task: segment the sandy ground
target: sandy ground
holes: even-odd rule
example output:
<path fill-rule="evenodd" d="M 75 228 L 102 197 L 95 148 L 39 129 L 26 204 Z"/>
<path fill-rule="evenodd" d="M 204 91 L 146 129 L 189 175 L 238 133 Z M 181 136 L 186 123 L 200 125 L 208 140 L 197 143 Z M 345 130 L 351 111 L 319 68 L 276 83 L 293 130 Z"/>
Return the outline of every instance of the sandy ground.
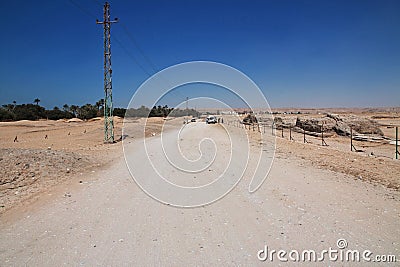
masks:
<path fill-rule="evenodd" d="M 386 143 L 357 141 L 353 139 L 353 145 L 359 152 L 351 151 L 351 146 L 350 137 L 341 136 L 334 134 L 324 138 L 325 142 L 323 146 L 321 137 L 317 137 L 306 135 L 306 143 L 304 143 L 304 137 L 302 133 L 291 131 L 288 128 L 271 130 L 271 125 L 266 125 L 259 128 L 251 126 L 247 126 L 246 131 L 254 140 L 259 140 L 259 134 L 271 135 L 273 133 L 277 138 L 277 154 L 281 154 L 286 156 L 291 155 L 301 159 L 307 160 L 311 166 L 323 169 L 327 169 L 345 174 L 350 175 L 357 179 L 391 188 L 398 190 L 400 189 L 400 160 L 395 160 L 395 145 Z M 340 113 L 340 116 L 356 116 L 360 118 L 374 119 L 380 126 L 386 137 L 395 138 L 395 130 L 394 126 L 400 125 L 400 115 L 399 111 L 393 112 L 367 112 L 362 109 L 355 114 L 345 110 Z M 302 110 L 303 114 L 279 114 L 274 116 L 283 118 L 286 123 L 294 125 L 297 117 L 305 119 L 326 117 L 326 113 L 320 112 L 313 110 Z M 225 121 L 232 127 L 243 128 L 244 126 L 237 123 L 237 118 L 233 116 L 225 116 Z M 279 112 L 290 112 L 284 109 Z M 339 110 L 333 110 L 335 113 Z M 310 112 L 305 115 L 304 112 Z M 327 112 L 332 110 L 324 110 Z"/>
<path fill-rule="evenodd" d="M 0 122 L 0 209 L 0 213 L 13 207 L 22 204 L 27 201 L 33 202 L 40 194 L 53 186 L 77 176 L 82 176 L 87 173 L 93 172 L 99 169 L 107 168 L 108 164 L 120 156 L 121 152 L 121 143 L 109 144 L 103 144 L 103 122 L 101 118 L 85 122 L 49 121 L 34 121 Z M 164 120 L 159 118 L 151 118 L 147 121 L 146 136 L 160 133 Z M 120 140 L 122 133 L 123 119 L 115 117 L 115 139 Z M 143 136 L 142 127 L 137 127 L 132 137 L 139 138 Z M 131 124 L 144 125 L 146 121 L 145 119 L 132 119 Z M 17 142 L 13 141 L 17 136 Z"/>
<path fill-rule="evenodd" d="M 1 146 L 5 153 L 18 153 L 11 157 L 2 156 L 7 166 L 17 162 L 16 156 L 22 160 L 15 168 L 22 168 L 21 176 L 30 171 L 24 171 L 25 159 L 37 157 L 49 163 L 52 158 L 48 153 L 65 153 L 66 162 L 87 161 L 83 166 L 74 166 L 78 171 L 72 171 L 57 178 L 54 173 L 41 174 L 59 163 L 65 173 L 63 161 L 52 163 L 34 176 L 57 181 L 40 189 L 32 203 L 10 209 L 1 215 L 0 246 L 0 266 L 57 266 L 62 265 L 111 266 L 132 265 L 136 266 L 237 265 L 247 266 L 264 265 L 271 262 L 259 262 L 256 253 L 266 245 L 271 249 L 314 249 L 318 251 L 336 247 L 337 238 L 346 238 L 349 249 L 370 250 L 375 254 L 394 254 L 400 260 L 400 210 L 398 184 L 399 162 L 392 159 L 367 156 L 312 144 L 304 144 L 277 137 L 277 151 L 270 174 L 259 190 L 252 194 L 247 191 L 251 176 L 247 173 L 231 193 L 213 204 L 199 208 L 185 209 L 161 204 L 144 193 L 133 180 L 126 166 L 120 143 L 109 145 L 102 144 L 101 121 L 71 124 L 63 122 L 39 122 L 29 126 L 2 125 Z M 182 151 L 190 156 L 197 157 L 192 153 L 197 147 L 199 138 L 215 135 L 220 136 L 222 126 L 198 122 L 188 126 Z M 158 120 L 148 132 L 148 144 L 150 151 L 160 150 L 158 129 L 163 122 Z M 135 150 L 143 140 L 130 135 L 126 140 L 132 143 L 129 158 L 136 159 L 139 165 L 144 156 Z M 200 180 L 192 178 L 191 184 L 207 182 L 223 167 L 224 157 L 219 157 L 216 166 Z M 172 169 L 165 169 L 166 175 L 175 178 L 175 182 L 189 182 Z M 251 138 L 250 155 L 254 155 L 258 140 L 255 133 L 247 131 Z M 226 126 L 232 135 L 244 130 L 238 127 Z M 100 152 L 104 152 L 112 159 L 109 163 L 102 162 Z M 50 139 L 55 131 L 65 134 L 66 138 Z M 176 138 L 178 132 L 170 130 L 166 138 Z M 331 264 L 339 266 L 348 264 L 324 262 L 324 266 Z M 18 130 L 18 143 L 11 142 Z M 152 156 L 161 161 L 163 152 Z M 66 146 L 68 135 L 75 138 Z M 83 135 L 93 131 L 93 135 L 89 139 Z M 250 161 L 249 169 L 253 168 L 256 161 Z M 220 143 L 228 143 L 228 139 L 221 138 Z M 34 154 L 26 157 L 25 149 Z M 29 163 L 29 169 L 36 168 L 34 163 Z M 44 139 L 44 129 L 48 134 L 48 139 Z M 34 128 L 46 123 L 53 125 Z M 272 265 L 282 264 L 275 259 Z M 9 189 L 7 195 L 18 189 Z"/>

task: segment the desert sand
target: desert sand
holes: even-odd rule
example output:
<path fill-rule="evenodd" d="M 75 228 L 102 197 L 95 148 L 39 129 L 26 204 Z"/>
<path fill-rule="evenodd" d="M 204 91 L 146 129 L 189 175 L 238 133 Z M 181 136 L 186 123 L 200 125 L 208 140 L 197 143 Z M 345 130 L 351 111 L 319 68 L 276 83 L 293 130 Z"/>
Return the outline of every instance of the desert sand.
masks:
<path fill-rule="evenodd" d="M 302 143 L 301 134 L 293 136 L 295 140 L 288 140 L 286 128 L 282 139 L 276 129 L 277 150 L 269 176 L 259 190 L 252 194 L 247 191 L 251 176 L 247 172 L 233 191 L 215 203 L 198 208 L 176 208 L 156 201 L 141 190 L 129 173 L 122 150 L 122 142 L 102 144 L 102 120 L 88 122 L 18 122 L 1 124 L 1 146 L 2 192 L 1 196 L 2 206 L 0 240 L 0 260 L 2 266 L 29 265 L 52 266 L 64 264 L 68 265 L 107 266 L 132 265 L 140 266 L 227 265 L 261 266 L 267 263 L 257 260 L 257 252 L 266 245 L 273 249 L 311 249 L 320 250 L 335 247 L 338 238 L 345 238 L 350 249 L 369 249 L 375 254 L 391 254 L 400 256 L 399 207 L 400 199 L 399 184 L 400 162 L 392 157 L 368 152 L 351 152 L 346 137 L 332 136 L 325 139 L 329 146 L 322 146 L 318 137 L 306 136 L 310 143 Z M 232 118 L 226 116 L 224 125 L 206 125 L 202 120 L 188 125 L 181 150 L 191 156 L 199 138 L 216 135 L 226 131 L 233 135 L 245 131 L 250 141 L 250 157 L 259 147 L 259 132 L 229 122 Z M 159 145 L 162 119 L 152 119 L 146 133 L 150 152 L 161 150 Z M 137 148 L 142 141 L 139 133 L 125 137 L 130 144 L 129 157 L 140 167 L 144 158 Z M 177 170 L 172 168 L 164 171 L 179 182 L 200 183 L 196 175 L 185 181 Z M 224 157 L 220 157 L 206 173 L 205 180 L 212 178 L 215 172 L 223 171 Z M 177 127 L 164 134 L 172 140 L 177 135 L 183 121 L 178 118 L 172 124 Z M 116 120 L 116 137 L 121 135 L 122 121 Z M 218 141 L 225 148 L 229 146 L 229 139 L 221 137 Z M 163 153 L 153 153 L 154 160 L 161 160 Z M 389 118 L 383 118 L 397 124 L 399 117 Z M 250 159 L 249 170 L 257 163 Z M 18 142 L 12 142 L 18 134 Z M 145 123 L 142 118 L 136 123 Z"/>
<path fill-rule="evenodd" d="M 0 174 L 1 180 L 0 213 L 13 207 L 35 199 L 43 192 L 55 185 L 59 184 L 76 176 L 80 176 L 105 167 L 121 155 L 121 130 L 123 123 L 123 118 L 114 117 L 116 144 L 103 144 L 103 120 L 99 118 L 84 122 L 80 120 L 38 121 L 0 122 L 1 133 L 0 138 Z M 146 137 L 156 133 L 160 133 L 164 120 L 159 118 L 150 118 L 147 123 L 146 130 Z M 146 119 L 134 119 L 134 123 L 144 124 Z M 139 129 L 135 136 L 139 138 L 144 134 Z M 17 142 L 13 141 L 17 136 Z"/>

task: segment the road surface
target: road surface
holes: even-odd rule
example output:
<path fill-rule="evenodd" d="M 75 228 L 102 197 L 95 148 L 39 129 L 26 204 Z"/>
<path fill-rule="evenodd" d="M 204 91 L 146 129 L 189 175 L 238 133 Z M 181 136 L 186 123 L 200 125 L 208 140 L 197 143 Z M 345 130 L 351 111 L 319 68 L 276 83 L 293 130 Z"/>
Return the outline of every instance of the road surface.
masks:
<path fill-rule="evenodd" d="M 268 250 L 314 250 L 318 252 L 331 248 L 337 250 L 337 239 L 347 240 L 347 249 L 364 251 L 369 250 L 374 254 L 394 254 L 400 259 L 400 217 L 399 193 L 363 182 L 342 174 L 315 168 L 306 162 L 292 156 L 277 154 L 267 181 L 254 193 L 247 192 L 251 177 L 245 176 L 229 194 L 212 204 L 196 208 L 178 208 L 158 202 L 142 191 L 130 175 L 122 151 L 121 156 L 106 168 L 76 179 L 53 190 L 41 200 L 16 212 L 3 215 L 0 225 L 0 266 L 189 266 L 274 266 L 287 264 L 275 258 L 260 262 L 257 253 L 268 245 Z M 214 143 L 205 141 L 201 150 L 197 149 L 203 137 L 214 137 L 218 147 L 215 154 L 205 155 L 197 167 L 208 166 L 206 170 L 198 174 L 180 172 L 166 165 L 160 170 L 173 182 L 188 186 L 207 184 L 215 179 L 215 173 L 223 170 L 229 156 L 229 136 L 222 126 L 196 122 L 188 125 L 178 137 L 178 129 L 164 133 L 163 138 L 174 140 L 182 139 L 181 149 L 187 158 L 194 161 L 201 156 L 200 152 L 215 151 Z M 162 165 L 164 155 L 160 149 L 160 136 L 147 139 L 146 145 L 151 153 L 152 161 Z M 128 160 L 134 160 L 139 171 L 145 156 L 133 148 L 141 144 L 142 140 L 133 140 L 126 151 Z M 316 264 L 323 266 L 343 266 L 349 263 L 330 261 L 327 256 L 324 261 Z M 382 266 L 398 266 L 398 263 L 387 263 Z M 367 264 L 362 262 L 349 265 Z M 250 161 L 249 170 L 254 162 Z"/>

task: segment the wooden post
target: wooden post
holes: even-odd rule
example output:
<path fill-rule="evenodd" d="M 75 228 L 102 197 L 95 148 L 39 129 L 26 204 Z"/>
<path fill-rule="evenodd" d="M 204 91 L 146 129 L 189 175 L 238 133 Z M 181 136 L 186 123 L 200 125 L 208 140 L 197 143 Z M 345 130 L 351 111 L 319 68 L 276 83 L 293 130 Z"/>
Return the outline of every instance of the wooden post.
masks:
<path fill-rule="evenodd" d="M 321 141 L 322 146 L 324 146 L 324 142 L 323 131 L 323 127 L 321 124 L 321 128 L 320 126 L 322 140 Z"/>
<path fill-rule="evenodd" d="M 353 142 L 352 135 L 352 127 L 350 127 L 350 131 L 351 141 L 351 151 L 353 151 L 353 145 L 352 140 Z"/>
<path fill-rule="evenodd" d="M 305 129 L 303 127 L 303 142 L 306 143 L 305 133 Z"/>
<path fill-rule="evenodd" d="M 322 141 L 321 139 L 322 145 L 323 146 L 327 146 L 329 145 L 325 142 L 324 137 L 324 128 L 322 123 L 321 128 L 321 133 Z"/>
<path fill-rule="evenodd" d="M 274 135 L 274 122 L 272 122 L 271 129 L 273 137 Z"/>
<path fill-rule="evenodd" d="M 398 127 L 396 127 L 396 145 L 395 143 L 396 149 L 396 159 L 398 159 L 398 155 L 400 154 L 398 150 Z"/>
<path fill-rule="evenodd" d="M 284 134 L 283 125 L 281 125 L 281 137 L 284 138 Z"/>

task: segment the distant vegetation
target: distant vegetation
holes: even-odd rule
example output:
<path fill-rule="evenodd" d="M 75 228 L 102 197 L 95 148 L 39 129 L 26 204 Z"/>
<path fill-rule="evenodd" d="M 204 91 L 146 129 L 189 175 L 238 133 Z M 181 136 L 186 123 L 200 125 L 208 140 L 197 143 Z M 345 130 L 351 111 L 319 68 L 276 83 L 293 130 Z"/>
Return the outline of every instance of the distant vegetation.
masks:
<path fill-rule="evenodd" d="M 62 108 L 56 107 L 50 110 L 47 110 L 43 107 L 39 105 L 41 99 L 35 98 L 33 103 L 23 104 L 18 104 L 14 100 L 12 104 L 7 104 L 0 107 L 0 121 L 34 120 L 45 119 L 53 120 L 77 118 L 84 120 L 90 119 L 96 117 L 104 116 L 104 101 L 102 98 L 94 104 L 86 104 L 81 106 L 64 104 Z M 113 113 L 114 116 L 125 117 L 125 115 L 131 117 L 164 117 L 171 116 L 175 117 L 186 116 L 199 116 L 198 112 L 192 109 L 183 109 L 185 110 L 170 108 L 166 105 L 164 106 L 154 106 L 151 110 L 147 107 L 143 106 L 137 109 L 131 108 L 128 111 L 124 108 L 114 108 Z"/>
<path fill-rule="evenodd" d="M 160 106 L 154 106 L 151 110 L 145 106 L 141 106 L 141 107 L 137 109 L 131 108 L 127 110 L 126 109 L 122 109 L 124 114 L 126 110 L 126 116 L 129 117 L 166 117 L 168 116 L 175 117 L 190 116 L 197 117 L 201 114 L 200 113 L 193 109 L 178 109 L 170 108 L 166 105 L 162 106 L 158 105 Z M 116 112 L 119 112 L 119 109 L 114 109 L 114 114 L 117 115 Z"/>

